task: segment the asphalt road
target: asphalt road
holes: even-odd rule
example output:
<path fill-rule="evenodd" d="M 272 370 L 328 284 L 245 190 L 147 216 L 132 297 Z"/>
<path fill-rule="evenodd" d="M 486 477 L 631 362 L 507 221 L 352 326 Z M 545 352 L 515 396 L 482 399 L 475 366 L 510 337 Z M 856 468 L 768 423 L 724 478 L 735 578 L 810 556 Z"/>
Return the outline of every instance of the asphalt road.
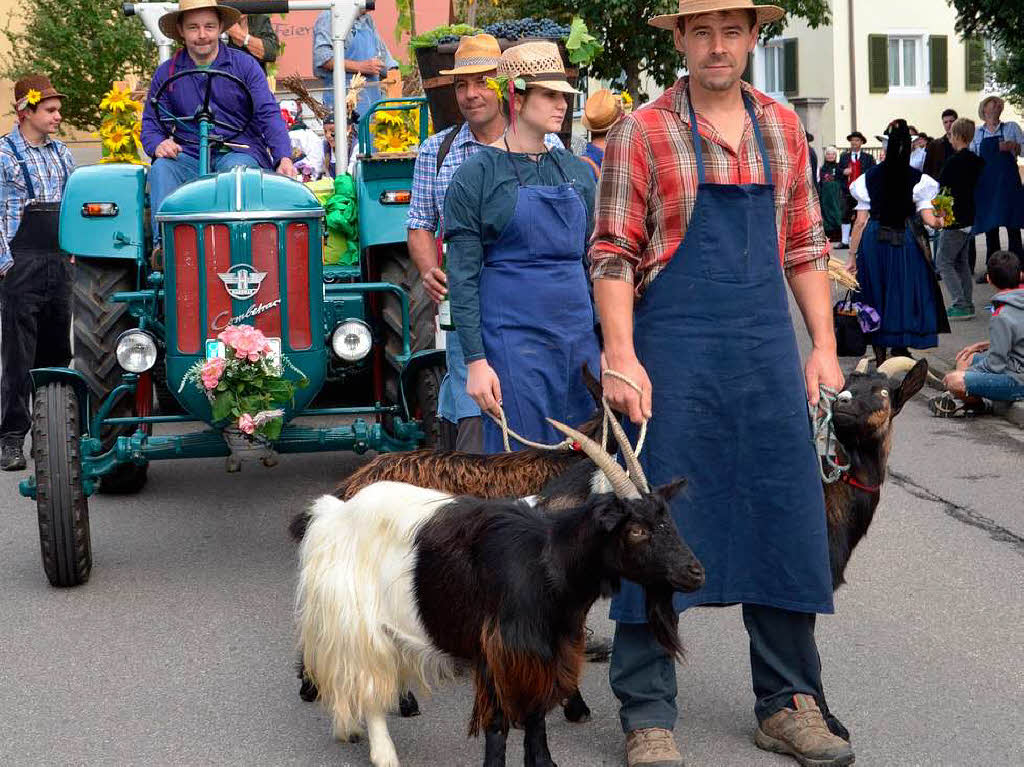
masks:
<path fill-rule="evenodd" d="M 369 765 L 367 746 L 334 743 L 324 712 L 297 697 L 292 613 L 296 554 L 285 530 L 290 516 L 364 460 L 354 455 L 285 456 L 274 470 L 247 464 L 242 474 L 226 475 L 221 459 L 155 463 L 146 489 L 135 498 L 94 496 L 90 501 L 95 567 L 89 584 L 73 590 L 52 590 L 41 570 L 34 505 L 15 492 L 20 474 L 0 474 L 0 765 Z M 898 416 L 891 471 L 873 527 L 853 558 L 834 615 L 820 619 L 819 638 L 831 707 L 851 729 L 859 765 L 1024 765 L 1020 738 L 1024 716 L 1024 433 L 996 419 L 947 421 L 930 418 L 920 397 Z M 755 750 L 746 638 L 737 608 L 694 610 L 680 622 L 689 658 L 678 668 L 681 715 L 677 730 L 689 766 L 782 766 L 796 762 Z M 422 701 L 423 716 L 390 723 L 400 755 L 407 766 L 479 765 L 483 743 L 465 738 L 472 697 L 465 679 Z M 559 765 L 624 765 L 622 739 L 604 665 L 588 665 L 581 686 L 595 716 L 589 724 L 571 725 L 555 710 L 548 719 L 552 752 Z M 611 633 L 606 604 L 597 604 L 590 623 L 598 632 Z M 522 763 L 520 738 L 512 736 L 508 764 Z"/>

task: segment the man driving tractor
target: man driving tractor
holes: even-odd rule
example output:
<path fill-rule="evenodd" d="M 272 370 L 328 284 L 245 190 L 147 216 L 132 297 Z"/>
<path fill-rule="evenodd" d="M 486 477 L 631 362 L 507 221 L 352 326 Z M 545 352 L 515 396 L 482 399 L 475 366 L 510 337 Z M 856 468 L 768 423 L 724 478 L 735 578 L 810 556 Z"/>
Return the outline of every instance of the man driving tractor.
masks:
<path fill-rule="evenodd" d="M 219 35 L 238 21 L 240 13 L 233 8 L 218 6 L 216 0 L 181 0 L 178 10 L 162 15 L 159 23 L 161 32 L 185 46 L 157 68 L 152 80 L 142 119 L 141 141 L 145 150 L 154 160 L 149 176 L 155 252 L 160 247 L 156 216 L 165 198 L 181 185 L 198 177 L 198 123 L 192 117 L 203 108 L 205 99 L 214 120 L 210 171 L 223 171 L 239 165 L 274 170 L 288 176 L 294 175 L 289 136 L 278 106 L 257 61 L 245 53 L 219 44 Z M 224 72 L 233 77 L 184 77 L 162 88 L 172 76 L 191 70 Z M 229 139 L 216 144 L 217 132 Z M 154 106 L 152 98 L 159 95 L 159 106 Z"/>

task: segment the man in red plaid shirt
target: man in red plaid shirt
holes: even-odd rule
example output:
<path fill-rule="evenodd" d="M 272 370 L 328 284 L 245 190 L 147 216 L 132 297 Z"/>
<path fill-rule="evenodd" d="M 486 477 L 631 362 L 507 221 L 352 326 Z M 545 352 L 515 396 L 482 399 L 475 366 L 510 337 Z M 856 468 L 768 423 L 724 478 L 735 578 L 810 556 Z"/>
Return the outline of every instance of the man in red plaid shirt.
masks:
<path fill-rule="evenodd" d="M 694 593 L 674 595 L 677 610 L 700 604 L 741 604 L 749 637 L 758 747 L 794 756 L 800 763 L 834 767 L 854 762 L 842 725 L 827 713 L 814 634 L 815 614 L 833 612 L 825 508 L 807 406 L 818 404 L 820 385 L 841 389 L 844 381 L 836 356 L 827 273 L 828 248 L 810 168 L 804 128 L 794 113 L 740 81 L 761 24 L 782 18 L 782 9 L 745 0 L 679 0 L 679 13 L 655 17 L 650 24 L 671 31 L 691 73 L 656 101 L 624 119 L 610 134 L 604 161 L 590 258 L 604 345 L 604 387 L 611 404 L 636 424 L 650 417 L 642 465 L 653 486 L 681 476 L 689 480 L 687 492 L 673 501 L 672 513 L 680 532 L 706 567 L 706 583 Z M 648 630 L 644 592 L 627 582 L 611 604 L 617 626 L 609 679 L 620 702 L 628 767 L 672 767 L 683 763 L 671 733 L 676 719 L 675 667 Z M 814 344 L 803 370 L 788 306 L 787 280 Z"/>

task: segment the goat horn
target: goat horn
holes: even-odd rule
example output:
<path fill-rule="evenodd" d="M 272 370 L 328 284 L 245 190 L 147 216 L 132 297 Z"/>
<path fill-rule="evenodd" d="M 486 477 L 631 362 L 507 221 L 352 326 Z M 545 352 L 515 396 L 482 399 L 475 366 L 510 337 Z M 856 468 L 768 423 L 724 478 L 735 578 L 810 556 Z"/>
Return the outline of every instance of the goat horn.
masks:
<path fill-rule="evenodd" d="M 648 482 L 632 446 L 621 425 L 606 400 L 602 400 L 606 418 L 610 423 L 612 431 L 622 453 L 628 469 L 630 478 L 641 493 L 649 492 Z"/>
<path fill-rule="evenodd" d="M 621 498 L 634 499 L 640 497 L 640 493 L 623 468 L 615 461 L 614 457 L 601 447 L 593 440 L 574 429 L 551 418 L 545 419 L 555 428 L 562 433 L 578 442 L 583 450 L 606 475 L 616 495 Z"/>
<path fill-rule="evenodd" d="M 869 360 L 866 356 L 858 362 L 854 372 L 864 374 L 868 373 Z"/>
<path fill-rule="evenodd" d="M 877 367 L 877 372 L 888 377 L 894 377 L 900 374 L 905 374 L 915 366 L 918 362 L 908 357 L 900 356 L 896 356 L 888 359 Z"/>

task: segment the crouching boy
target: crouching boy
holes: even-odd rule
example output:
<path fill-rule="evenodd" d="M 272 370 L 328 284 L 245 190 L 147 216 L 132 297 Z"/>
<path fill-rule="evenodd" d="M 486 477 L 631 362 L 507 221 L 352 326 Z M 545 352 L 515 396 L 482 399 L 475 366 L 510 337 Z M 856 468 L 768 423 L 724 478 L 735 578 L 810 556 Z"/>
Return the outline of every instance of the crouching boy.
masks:
<path fill-rule="evenodd" d="M 956 369 L 944 377 L 946 393 L 932 399 L 929 405 L 935 415 L 946 416 L 961 412 L 987 413 L 992 411 L 991 402 L 1024 400 L 1024 286 L 1022 282 L 1021 263 L 1016 255 L 1008 251 L 997 251 L 988 261 L 987 281 L 999 291 L 992 297 L 993 315 L 990 327 L 990 340 L 966 347 L 958 353 Z"/>

